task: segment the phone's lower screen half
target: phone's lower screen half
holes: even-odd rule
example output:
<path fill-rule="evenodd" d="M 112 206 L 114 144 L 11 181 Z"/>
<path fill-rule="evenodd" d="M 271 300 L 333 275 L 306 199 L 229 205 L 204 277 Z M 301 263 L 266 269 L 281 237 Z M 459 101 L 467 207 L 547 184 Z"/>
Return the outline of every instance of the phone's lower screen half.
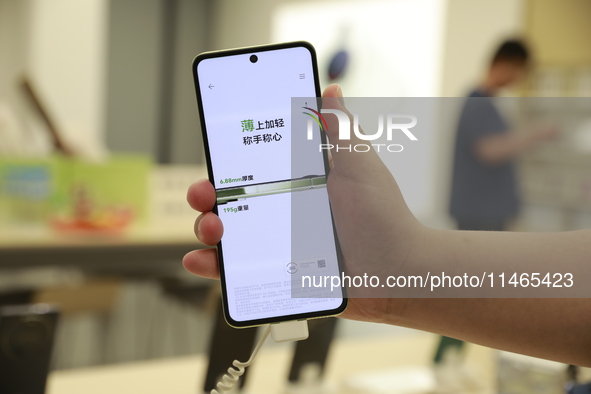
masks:
<path fill-rule="evenodd" d="M 237 322 L 246 322 L 327 311 L 333 311 L 341 306 L 343 301 L 341 289 L 314 285 L 327 283 L 326 278 L 340 275 L 335 236 L 326 186 L 303 190 L 245 197 L 218 204 L 218 213 L 224 224 L 224 233 L 221 244 L 228 312 L 231 319 Z"/>

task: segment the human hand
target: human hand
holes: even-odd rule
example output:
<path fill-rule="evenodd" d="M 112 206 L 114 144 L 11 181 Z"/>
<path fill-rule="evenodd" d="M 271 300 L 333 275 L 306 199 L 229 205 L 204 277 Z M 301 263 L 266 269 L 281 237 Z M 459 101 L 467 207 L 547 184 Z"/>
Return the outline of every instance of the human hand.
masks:
<path fill-rule="evenodd" d="M 423 228 L 409 210 L 392 175 L 375 152 L 351 152 L 344 150 L 332 150 L 331 169 L 327 181 L 327 187 L 347 275 L 362 275 L 369 272 L 396 272 L 405 265 L 412 264 L 413 245 L 422 237 Z M 202 243 L 213 246 L 218 243 L 223 233 L 223 225 L 218 216 L 211 212 L 216 200 L 215 191 L 209 180 L 200 180 L 189 188 L 187 199 L 193 208 L 202 213 L 195 222 L 195 233 Z M 350 298 L 348 307 L 341 317 L 357 320 L 392 323 L 404 308 L 405 300 L 394 298 Z M 203 277 L 219 279 L 219 272 L 216 249 L 205 249 L 191 252 L 184 257 L 183 264 L 188 271 Z M 343 102 L 341 88 L 337 85 L 330 85 L 323 93 L 323 108 L 337 109 L 347 112 Z M 327 135 L 332 144 L 338 144 L 338 121 L 334 115 L 327 115 Z M 361 143 L 355 133 L 351 133 L 350 144 Z"/>

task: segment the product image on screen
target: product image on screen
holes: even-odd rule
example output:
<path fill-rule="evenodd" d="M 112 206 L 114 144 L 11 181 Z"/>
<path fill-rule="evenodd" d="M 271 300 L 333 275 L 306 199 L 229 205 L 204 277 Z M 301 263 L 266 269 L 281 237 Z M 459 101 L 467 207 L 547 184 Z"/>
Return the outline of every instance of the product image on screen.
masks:
<path fill-rule="evenodd" d="M 326 159 L 317 146 L 296 143 L 306 137 L 302 129 L 301 135 L 292 133 L 292 97 L 317 97 L 314 56 L 308 47 L 296 46 L 253 47 L 251 51 L 241 50 L 201 55 L 194 63 L 210 179 L 216 189 L 218 214 L 224 224 L 224 233 L 218 249 L 226 318 L 231 325 L 242 326 L 334 314 L 342 309 L 344 301 L 340 290 L 335 297 L 297 297 L 292 294 L 292 282 L 303 273 L 330 275 L 340 275 L 338 251 L 326 186 Z M 317 103 L 312 101 L 307 105 L 317 110 Z M 304 126 L 306 116 L 301 115 Z M 296 156 L 298 165 L 293 165 Z"/>

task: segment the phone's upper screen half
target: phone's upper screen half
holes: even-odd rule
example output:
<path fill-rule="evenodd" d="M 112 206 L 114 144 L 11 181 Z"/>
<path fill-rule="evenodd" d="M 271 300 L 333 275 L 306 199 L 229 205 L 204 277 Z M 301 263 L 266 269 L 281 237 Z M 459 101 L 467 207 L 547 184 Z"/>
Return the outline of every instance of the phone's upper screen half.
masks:
<path fill-rule="evenodd" d="M 306 47 L 292 47 L 256 52 L 218 56 L 201 59 L 196 66 L 206 142 L 213 182 L 218 194 L 218 213 L 224 224 L 224 233 L 220 245 L 224 288 L 227 305 L 226 315 L 237 325 L 251 325 L 270 319 L 336 310 L 343 305 L 342 297 L 316 299 L 312 298 L 292 298 L 292 280 L 302 274 L 340 275 L 339 264 L 326 184 L 325 156 L 318 149 L 319 139 L 306 143 L 306 126 L 309 118 L 299 109 L 292 110 L 292 97 L 317 97 L 312 54 Z M 316 106 L 316 102 L 309 102 L 311 108 Z"/>
<path fill-rule="evenodd" d="M 197 71 L 205 119 L 215 188 L 219 189 L 279 181 L 324 173 L 324 164 L 316 146 L 316 152 L 295 152 L 293 144 L 305 140 L 305 126 L 298 129 L 299 134 L 292 139 L 291 127 L 292 123 L 292 97 L 316 97 L 311 53 L 304 46 L 256 53 L 256 62 L 251 61 L 252 53 L 206 59 L 199 62 Z M 298 161 L 296 166 L 292 154 L 306 155 L 306 160 Z M 298 112 L 302 122 L 307 120 L 306 116 Z M 316 103 L 308 103 L 312 107 Z"/>

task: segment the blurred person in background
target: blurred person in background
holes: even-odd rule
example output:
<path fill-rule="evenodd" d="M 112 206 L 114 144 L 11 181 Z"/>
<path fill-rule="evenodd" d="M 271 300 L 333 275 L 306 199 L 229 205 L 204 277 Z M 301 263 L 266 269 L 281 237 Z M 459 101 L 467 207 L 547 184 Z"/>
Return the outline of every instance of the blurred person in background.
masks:
<path fill-rule="evenodd" d="M 530 51 L 523 41 L 515 39 L 502 42 L 493 55 L 486 72 L 478 86 L 469 93 L 461 112 L 458 123 L 455 144 L 450 206 L 450 214 L 455 220 L 459 230 L 475 230 L 504 231 L 508 224 L 518 213 L 520 205 L 516 175 L 516 159 L 528 150 L 544 141 L 554 138 L 558 129 L 549 127 L 536 129 L 527 133 L 515 133 L 496 107 L 493 98 L 501 89 L 513 86 L 523 79 L 531 65 Z M 435 362 L 440 362 L 446 352 L 454 348 L 460 350 L 464 342 L 443 336 L 435 356 Z"/>
<path fill-rule="evenodd" d="M 520 203 L 518 195 L 515 162 L 517 158 L 531 148 L 556 136 L 558 129 L 550 127 L 539 128 L 527 133 L 515 133 L 496 107 L 492 99 L 500 90 L 514 85 L 525 76 L 531 64 L 530 52 L 524 42 L 517 40 L 507 40 L 500 45 L 493 55 L 489 66 L 481 82 L 469 95 L 460 114 L 456 134 L 450 206 L 450 212 L 460 230 L 478 230 L 503 231 L 511 219 L 517 215 Z"/>

